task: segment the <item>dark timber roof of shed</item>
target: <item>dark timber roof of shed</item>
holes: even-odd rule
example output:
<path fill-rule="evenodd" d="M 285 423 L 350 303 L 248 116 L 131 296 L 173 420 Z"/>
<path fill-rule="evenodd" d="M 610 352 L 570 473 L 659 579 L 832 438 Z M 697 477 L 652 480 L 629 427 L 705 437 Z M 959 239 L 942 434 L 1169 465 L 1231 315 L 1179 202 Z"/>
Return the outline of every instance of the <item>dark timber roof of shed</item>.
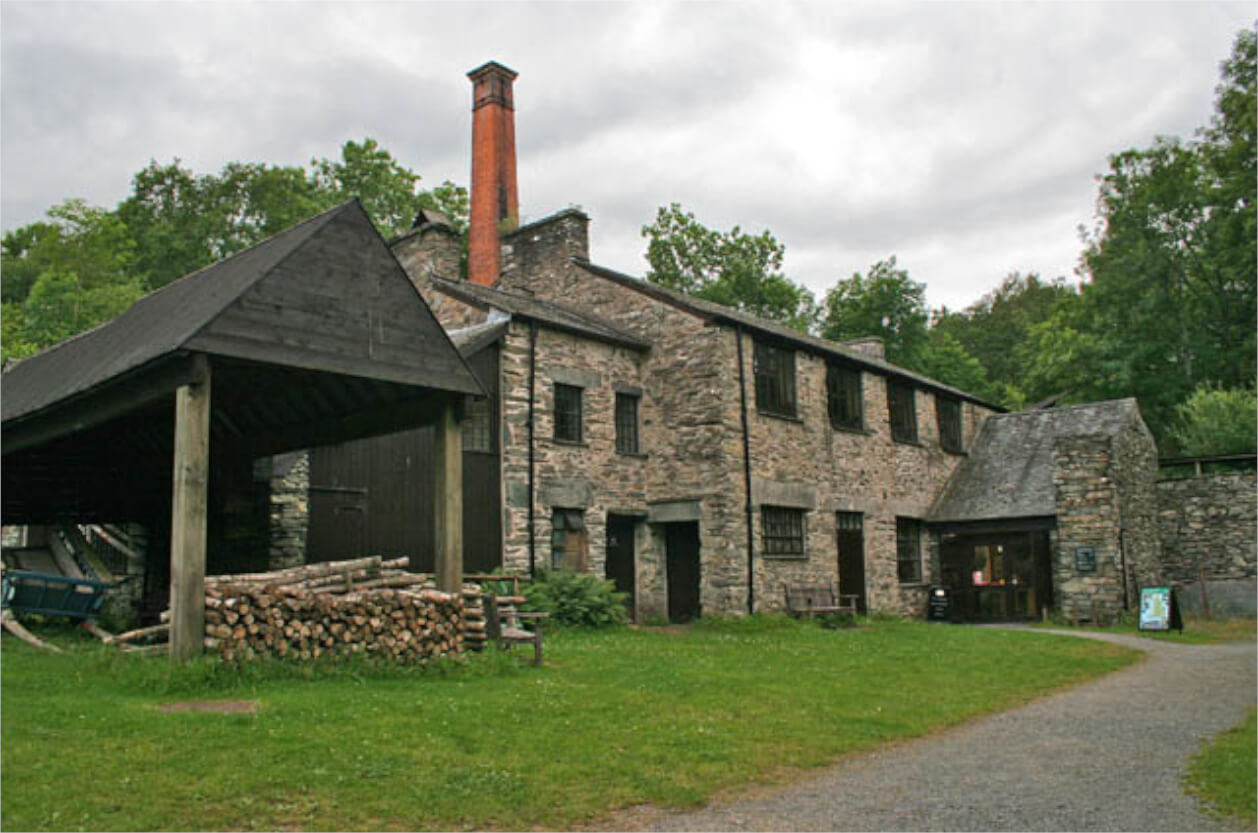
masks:
<path fill-rule="evenodd" d="M 371 223 L 356 199 L 314 217 L 237 254 L 180 279 L 140 299 L 118 318 L 71 338 L 21 362 L 3 374 L 3 400 L 0 406 L 3 422 L 19 418 L 90 389 L 166 355 L 183 349 L 233 353 L 238 358 L 254 359 L 243 346 L 227 347 L 225 334 L 214 332 L 213 323 L 292 255 L 305 247 L 336 223 Z M 438 356 L 439 372 L 426 372 L 422 366 L 434 357 L 419 356 L 394 362 L 382 355 L 378 360 L 355 370 L 366 377 L 396 382 L 440 387 L 467 393 L 482 393 L 462 363 Z M 451 346 L 436 326 L 431 339 L 439 352 Z M 296 366 L 320 370 L 336 370 L 331 367 L 309 367 L 309 362 L 298 358 Z M 275 319 L 280 319 L 284 312 L 275 308 Z M 367 327 L 365 334 L 370 339 L 373 330 Z M 343 241 L 327 240 L 334 245 Z"/>
<path fill-rule="evenodd" d="M 640 351 L 648 351 L 652 344 L 598 318 L 533 296 L 496 287 L 487 287 L 467 281 L 457 282 L 435 277 L 430 280 L 433 287 L 452 297 L 481 308 L 493 307 L 525 320 L 532 320 L 552 328 L 611 344 Z"/>
<path fill-rule="evenodd" d="M 1096 436 L 1114 437 L 1140 416 L 1135 399 L 1123 399 L 1082 405 L 996 415 L 986 420 L 968 455 L 960 464 L 933 507 L 929 520 L 939 523 L 1055 516 L 1056 510 L 1053 482 L 1053 448 L 1059 438 Z"/>
<path fill-rule="evenodd" d="M 216 458 L 241 460 L 431 424 L 453 396 L 486 393 L 357 201 L 351 201 L 144 297 L 116 319 L 18 363 L 3 374 L 2 511 L 6 523 L 46 523 L 53 517 L 110 520 L 145 520 L 170 497 L 176 390 L 185 384 L 211 385 L 210 439 Z"/>
<path fill-rule="evenodd" d="M 833 341 L 805 334 L 778 323 L 719 304 L 694 297 L 651 282 L 579 259 L 574 257 L 573 262 L 590 273 L 602 277 L 709 320 L 737 327 L 820 355 L 833 357 L 887 376 L 895 376 L 909 380 L 921 387 L 960 399 L 971 401 L 997 412 L 1006 410 L 1000 406 L 981 399 L 971 394 Z"/>

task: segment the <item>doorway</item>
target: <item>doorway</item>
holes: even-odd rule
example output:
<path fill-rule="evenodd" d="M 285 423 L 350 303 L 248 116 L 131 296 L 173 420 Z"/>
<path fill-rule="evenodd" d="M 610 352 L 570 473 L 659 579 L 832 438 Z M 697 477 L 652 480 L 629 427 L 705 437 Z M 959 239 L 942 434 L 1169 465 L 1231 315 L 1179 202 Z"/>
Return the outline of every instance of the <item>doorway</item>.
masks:
<path fill-rule="evenodd" d="M 605 577 L 614 583 L 615 591 L 628 594 L 626 604 L 632 620 L 636 611 L 635 600 L 636 579 L 635 566 L 635 545 L 634 538 L 638 519 L 631 516 L 609 514 L 607 518 L 606 537 Z"/>
<path fill-rule="evenodd" d="M 699 526 L 697 522 L 665 523 L 665 538 L 669 621 L 676 623 L 688 622 L 700 616 L 700 547 Z"/>
<path fill-rule="evenodd" d="M 836 537 L 838 556 L 839 594 L 844 595 L 856 595 L 858 614 L 865 615 L 867 611 L 865 579 L 863 521 L 863 514 L 858 512 L 836 512 Z"/>
<path fill-rule="evenodd" d="M 949 590 L 958 614 L 966 621 L 1019 621 L 1038 618 L 1043 610 L 1052 605 L 1052 585 L 1047 532 L 1031 531 L 999 534 L 969 535 L 944 535 L 941 540 L 941 563 L 943 584 Z"/>

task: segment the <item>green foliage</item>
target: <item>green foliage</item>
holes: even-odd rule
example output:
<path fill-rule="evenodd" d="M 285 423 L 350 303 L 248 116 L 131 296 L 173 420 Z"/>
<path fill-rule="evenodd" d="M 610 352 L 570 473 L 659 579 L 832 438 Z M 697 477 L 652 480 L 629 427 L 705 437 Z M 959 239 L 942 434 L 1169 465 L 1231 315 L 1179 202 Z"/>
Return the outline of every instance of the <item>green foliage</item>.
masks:
<path fill-rule="evenodd" d="M 1258 185 L 1254 124 L 1255 96 L 1255 33 L 1245 29 L 1238 37 L 1218 88 L 1214 120 L 1190 141 L 1161 136 L 1149 147 L 1116 153 L 1100 182 L 1097 225 L 1086 237 L 1082 264 L 1088 278 L 1075 305 L 1056 307 L 1051 320 L 1032 328 L 1033 375 L 1037 384 L 1054 386 L 1074 401 L 1136 395 L 1155 435 L 1165 443 L 1177 406 L 1204 382 L 1237 389 L 1254 383 L 1258 350 L 1258 227 L 1255 222 Z"/>
<path fill-rule="evenodd" d="M 251 246 L 340 202 L 357 196 L 386 238 L 406 230 L 422 207 L 445 213 L 459 233 L 466 229 L 468 191 L 448 181 L 429 191 L 418 190 L 419 176 L 402 166 L 372 139 L 345 142 L 338 160 L 312 160 L 310 169 L 230 161 L 218 174 L 197 174 L 175 159 L 169 165 L 152 162 L 133 177 L 131 194 L 112 211 L 87 205 L 83 200 L 68 200 L 48 210 L 48 219 L 5 233 L 0 258 L 3 329 L 0 347 L 4 359 L 23 357 L 118 315 L 146 291 L 150 291 Z"/>
<path fill-rule="evenodd" d="M 540 571 L 534 581 L 523 584 L 522 591 L 528 601 L 528 610 L 550 614 L 548 624 L 584 628 L 602 628 L 625 624 L 627 617 L 625 603 L 628 594 L 616 592 L 612 581 L 600 579 L 592 574 L 566 570 Z"/>
<path fill-rule="evenodd" d="M 970 354 L 955 337 L 945 330 L 933 328 L 928 331 L 927 340 L 912 369 L 934 379 L 968 393 L 993 401 L 1003 400 L 1007 398 L 1006 392 L 989 380 L 986 370 L 981 362 Z"/>
<path fill-rule="evenodd" d="M 865 276 L 855 272 L 851 278 L 839 281 L 825 296 L 821 324 L 822 337 L 841 342 L 875 335 L 884 341 L 888 361 L 910 368 L 914 367 L 926 345 L 928 316 L 925 300 L 925 285 L 912 281 L 907 271 L 897 266 L 895 255 L 871 265 Z"/>
<path fill-rule="evenodd" d="M 1048 320 L 1059 300 L 1075 293 L 1060 281 L 1045 282 L 1037 275 L 1014 272 L 1007 276 L 999 286 L 962 311 L 952 312 L 943 307 L 934 314 L 930 332 L 932 341 L 946 335 L 955 340 L 982 368 L 987 381 L 987 397 L 1007 407 L 1017 408 L 1029 401 L 1046 398 L 1057 391 L 1049 391 L 1038 397 L 1026 395 L 1027 377 L 1035 357 L 1026 347 L 1032 328 Z M 984 388 L 972 388 L 952 382 L 957 387 L 981 395 Z M 930 367 L 940 365 L 937 358 L 922 368 L 930 375 Z M 962 377 L 975 381 L 973 371 L 968 371 Z"/>
<path fill-rule="evenodd" d="M 1216 814 L 1237 818 L 1253 830 L 1258 822 L 1258 789 L 1255 782 L 1255 773 L 1258 768 L 1258 713 L 1251 707 L 1245 720 L 1232 729 L 1220 734 L 1205 745 L 1192 761 L 1185 781 L 1189 792 L 1202 798 Z"/>
<path fill-rule="evenodd" d="M 1191 396 L 1176 408 L 1176 420 L 1170 432 L 1178 454 L 1185 456 L 1208 456 L 1252 453 L 1258 450 L 1258 395 L 1253 387 L 1246 389 L 1223 389 L 1207 384 L 1195 390 Z"/>
<path fill-rule="evenodd" d="M 649 240 L 646 256 L 649 266 L 646 280 L 713 302 L 784 324 L 805 333 L 811 331 L 815 317 L 815 299 L 806 288 L 791 281 L 781 271 L 785 247 L 767 230 L 755 236 L 745 233 L 737 226 L 724 233 L 702 226 L 692 213 L 674 203 L 658 209 L 655 223 L 642 227 L 641 234 Z"/>

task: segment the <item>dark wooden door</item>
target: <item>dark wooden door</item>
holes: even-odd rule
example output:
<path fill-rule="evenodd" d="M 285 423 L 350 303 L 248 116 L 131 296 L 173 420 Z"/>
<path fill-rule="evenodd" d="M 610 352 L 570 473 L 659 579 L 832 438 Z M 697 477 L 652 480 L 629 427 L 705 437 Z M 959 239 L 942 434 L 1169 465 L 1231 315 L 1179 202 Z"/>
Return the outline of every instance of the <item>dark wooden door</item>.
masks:
<path fill-rule="evenodd" d="M 836 517 L 836 536 L 838 553 L 839 593 L 857 595 L 857 610 L 862 615 L 867 613 L 867 606 L 865 584 L 865 564 L 863 528 L 863 513 L 847 512 L 837 512 Z"/>
<path fill-rule="evenodd" d="M 613 582 L 616 591 L 628 594 L 627 606 L 631 616 L 635 608 L 635 556 L 634 537 L 637 519 L 629 516 L 609 515 L 607 519 L 605 577 Z"/>
<path fill-rule="evenodd" d="M 670 621 L 677 623 L 689 621 L 700 616 L 700 540 L 697 522 L 665 524 L 668 598 L 668 613 Z"/>

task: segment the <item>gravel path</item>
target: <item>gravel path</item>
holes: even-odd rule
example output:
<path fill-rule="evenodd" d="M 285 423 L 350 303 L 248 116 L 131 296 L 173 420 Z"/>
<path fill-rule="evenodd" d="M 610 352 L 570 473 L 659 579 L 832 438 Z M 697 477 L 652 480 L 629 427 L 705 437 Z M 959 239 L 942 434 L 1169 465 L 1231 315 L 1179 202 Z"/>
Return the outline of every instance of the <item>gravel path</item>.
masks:
<path fill-rule="evenodd" d="M 1195 646 L 1139 638 L 1095 634 L 1090 637 L 1145 650 L 1147 661 L 1012 711 L 993 715 L 929 737 L 846 758 L 811 779 L 786 787 L 760 789 L 758 794 L 681 815 L 632 810 L 618 820 L 626 827 L 657 830 L 863 830 L 886 831 L 917 830 L 1227 830 L 1226 824 L 1201 812 L 1195 800 L 1182 794 L 1181 777 L 1201 741 L 1240 722 L 1255 699 L 1258 649 L 1252 641 Z"/>

